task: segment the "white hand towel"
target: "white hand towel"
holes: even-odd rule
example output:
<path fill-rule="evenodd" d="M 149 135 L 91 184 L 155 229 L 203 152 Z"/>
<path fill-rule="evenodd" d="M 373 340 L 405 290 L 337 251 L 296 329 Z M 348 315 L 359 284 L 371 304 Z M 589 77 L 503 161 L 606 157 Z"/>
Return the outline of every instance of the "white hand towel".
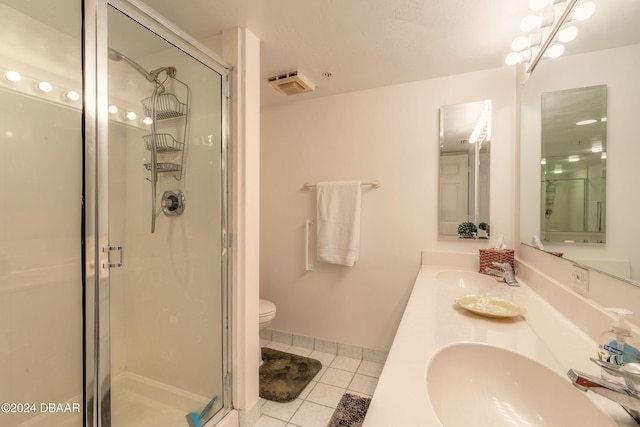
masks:
<path fill-rule="evenodd" d="M 361 196 L 361 188 L 360 181 L 340 181 L 338 182 L 319 182 L 316 187 L 317 197 L 317 256 L 319 260 L 330 263 L 353 266 L 358 259 L 359 254 Z"/>

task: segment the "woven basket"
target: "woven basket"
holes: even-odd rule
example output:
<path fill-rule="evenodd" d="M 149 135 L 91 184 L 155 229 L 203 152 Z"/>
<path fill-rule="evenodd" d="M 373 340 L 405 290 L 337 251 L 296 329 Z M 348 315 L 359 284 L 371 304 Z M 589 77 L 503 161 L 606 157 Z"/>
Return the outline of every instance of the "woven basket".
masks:
<path fill-rule="evenodd" d="M 479 249 L 479 272 L 485 274 L 492 275 L 486 272 L 487 267 L 494 269 L 498 268 L 492 263 L 496 262 L 501 263 L 509 263 L 515 272 L 514 255 L 514 249 Z"/>

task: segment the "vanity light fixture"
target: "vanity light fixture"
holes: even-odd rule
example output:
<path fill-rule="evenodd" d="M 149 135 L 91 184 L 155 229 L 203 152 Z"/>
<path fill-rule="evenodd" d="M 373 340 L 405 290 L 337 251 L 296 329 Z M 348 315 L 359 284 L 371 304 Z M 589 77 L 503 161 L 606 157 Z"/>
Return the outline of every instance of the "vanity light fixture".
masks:
<path fill-rule="evenodd" d="M 526 34 L 516 37 L 511 45 L 513 51 L 505 58 L 506 65 L 526 64 L 526 72 L 531 73 L 543 55 L 549 58 L 556 58 L 562 55 L 565 49 L 561 43 L 568 43 L 576 38 L 579 31 L 575 25 L 569 25 L 562 29 L 562 27 L 572 21 L 581 21 L 591 16 L 595 10 L 595 4 L 591 2 L 584 2 L 577 6 L 580 0 L 529 0 L 529 7 L 534 13 L 526 16 L 520 23 L 520 29 Z"/>
<path fill-rule="evenodd" d="M 22 77 L 20 73 L 14 70 L 8 70 L 5 74 L 5 78 L 9 81 L 13 83 L 17 83 L 21 81 Z"/>

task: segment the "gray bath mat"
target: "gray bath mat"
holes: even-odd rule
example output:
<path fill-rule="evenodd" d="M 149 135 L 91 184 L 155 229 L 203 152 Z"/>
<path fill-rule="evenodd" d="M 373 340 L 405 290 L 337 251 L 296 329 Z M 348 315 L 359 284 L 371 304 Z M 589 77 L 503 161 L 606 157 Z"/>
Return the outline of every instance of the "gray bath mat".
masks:
<path fill-rule="evenodd" d="M 322 366 L 320 361 L 314 359 L 272 349 L 266 347 L 262 349 L 262 358 L 264 363 L 259 367 L 259 394 L 262 398 L 278 402 L 289 402 L 295 399 L 320 370 Z"/>
<path fill-rule="evenodd" d="M 365 416 L 372 398 L 367 398 L 355 395 L 349 393 L 345 393 L 338 404 L 327 427 L 359 427 L 363 424 Z"/>

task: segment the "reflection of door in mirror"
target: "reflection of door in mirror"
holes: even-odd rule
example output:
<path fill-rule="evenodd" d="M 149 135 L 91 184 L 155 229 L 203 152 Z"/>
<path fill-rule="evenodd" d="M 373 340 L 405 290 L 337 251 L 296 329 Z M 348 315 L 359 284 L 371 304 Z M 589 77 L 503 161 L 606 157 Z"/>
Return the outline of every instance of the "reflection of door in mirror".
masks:
<path fill-rule="evenodd" d="M 541 239 L 547 242 L 583 243 L 605 243 L 605 225 L 606 133 L 606 85 L 542 93 L 542 150 L 541 171 L 542 175 L 541 196 Z"/>
<path fill-rule="evenodd" d="M 477 231 L 485 237 L 489 229 L 489 194 L 491 122 L 491 100 L 444 106 L 440 111 L 439 218 L 439 234 L 443 236 L 458 236 L 458 226 L 464 222 L 470 222 L 482 230 Z M 483 226 L 479 227 L 480 223 L 486 223 L 487 227 Z"/>

